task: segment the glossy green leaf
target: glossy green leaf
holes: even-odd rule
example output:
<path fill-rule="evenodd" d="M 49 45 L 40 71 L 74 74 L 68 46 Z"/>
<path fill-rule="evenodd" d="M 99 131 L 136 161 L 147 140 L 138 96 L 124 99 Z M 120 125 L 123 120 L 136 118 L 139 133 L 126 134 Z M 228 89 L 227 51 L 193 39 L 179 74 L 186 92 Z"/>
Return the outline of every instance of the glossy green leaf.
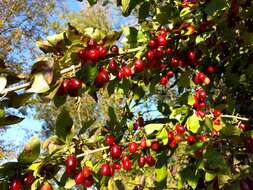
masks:
<path fill-rule="evenodd" d="M 195 133 L 197 133 L 200 127 L 199 119 L 198 118 L 196 114 L 194 114 L 188 118 L 186 124 L 187 129 L 192 132 Z"/>
<path fill-rule="evenodd" d="M 83 68 L 76 73 L 77 78 L 78 78 L 84 82 L 84 83 L 88 85 L 92 85 L 94 82 L 97 74 L 97 70 L 98 70 L 97 66 L 89 64 L 86 64 Z"/>
<path fill-rule="evenodd" d="M 213 16 L 216 12 L 216 11 L 223 10 L 221 9 L 225 8 L 226 2 L 223 0 L 212 0 L 211 2 L 210 0 L 206 6 L 205 11 L 209 16 Z"/>
<path fill-rule="evenodd" d="M 168 134 L 166 129 L 164 127 L 157 135 L 157 139 L 162 140 L 164 146 L 165 145 L 168 143 Z"/>
<path fill-rule="evenodd" d="M 155 171 L 156 177 L 156 182 L 159 189 L 167 187 L 166 186 L 167 176 L 168 172 L 167 170 L 167 166 L 164 164 L 162 167 L 158 168 L 156 167 Z"/>
<path fill-rule="evenodd" d="M 34 136 L 24 147 L 24 148 L 21 154 L 19 155 L 18 160 L 19 162 L 24 163 L 31 163 L 37 159 L 40 153 L 40 141 L 38 137 Z"/>
<path fill-rule="evenodd" d="M 158 123 L 157 124 L 155 123 L 153 124 L 149 124 L 144 126 L 145 131 L 147 134 L 148 135 L 152 134 L 154 131 L 159 131 L 163 128 L 164 124 Z"/>
<path fill-rule="evenodd" d="M 141 22 L 145 20 L 149 15 L 150 7 L 150 2 L 144 1 L 140 7 L 139 10 L 139 17 L 138 15 L 139 22 Z"/>
<path fill-rule="evenodd" d="M 82 126 L 82 127 L 79 132 L 79 135 L 85 133 L 88 128 L 94 124 L 96 120 L 90 119 L 92 120 L 89 120 L 83 123 Z"/>
<path fill-rule="evenodd" d="M 91 6 L 95 5 L 97 2 L 97 0 L 88 0 L 88 1 L 90 5 Z"/>
<path fill-rule="evenodd" d="M 23 121 L 24 118 L 18 117 L 19 116 L 10 115 L 2 118 L 0 118 L 0 127 L 3 126 L 16 124 L 22 121 Z"/>
<path fill-rule="evenodd" d="M 217 175 L 214 173 L 205 172 L 205 181 L 208 182 L 212 181 Z"/>

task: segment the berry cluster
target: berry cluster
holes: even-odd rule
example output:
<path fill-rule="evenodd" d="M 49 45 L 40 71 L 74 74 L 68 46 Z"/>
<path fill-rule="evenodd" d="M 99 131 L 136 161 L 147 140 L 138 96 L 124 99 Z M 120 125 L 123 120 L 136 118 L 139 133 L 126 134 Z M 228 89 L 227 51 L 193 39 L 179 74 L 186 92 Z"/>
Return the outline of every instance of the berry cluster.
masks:
<path fill-rule="evenodd" d="M 34 181 L 34 179 L 33 172 L 30 171 L 28 172 L 20 179 L 21 178 L 16 178 L 11 182 L 10 186 L 10 190 L 21 190 L 23 186 L 28 187 L 30 187 Z"/>
<path fill-rule="evenodd" d="M 78 90 L 82 87 L 82 83 L 79 79 L 75 78 L 71 78 L 73 79 L 64 79 L 64 80 L 61 84 L 59 88 L 57 93 L 59 96 L 63 96 L 63 95 L 67 94 L 72 97 L 77 97 L 78 95 Z"/>

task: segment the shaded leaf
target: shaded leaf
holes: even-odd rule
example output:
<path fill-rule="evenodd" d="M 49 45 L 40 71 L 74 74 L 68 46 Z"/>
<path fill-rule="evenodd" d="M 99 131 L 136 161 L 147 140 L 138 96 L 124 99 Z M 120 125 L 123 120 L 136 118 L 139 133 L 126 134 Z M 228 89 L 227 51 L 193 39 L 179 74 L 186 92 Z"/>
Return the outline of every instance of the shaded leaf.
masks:
<path fill-rule="evenodd" d="M 23 121 L 24 118 L 18 117 L 19 116 L 10 115 L 9 116 L 2 118 L 0 118 L 0 126 L 3 126 L 16 124 L 22 121 Z"/>

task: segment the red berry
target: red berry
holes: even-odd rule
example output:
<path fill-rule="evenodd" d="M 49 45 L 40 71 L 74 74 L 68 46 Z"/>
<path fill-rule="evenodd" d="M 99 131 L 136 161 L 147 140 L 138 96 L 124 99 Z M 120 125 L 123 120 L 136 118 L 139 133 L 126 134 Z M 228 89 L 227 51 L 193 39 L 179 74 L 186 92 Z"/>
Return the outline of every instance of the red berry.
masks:
<path fill-rule="evenodd" d="M 40 189 L 41 190 L 53 190 L 50 184 L 46 182 L 44 182 Z"/>
<path fill-rule="evenodd" d="M 71 174 L 75 174 L 77 165 L 77 159 L 75 155 L 71 155 L 67 157 L 65 161 L 66 168 L 66 172 L 67 176 L 70 176 Z"/>
<path fill-rule="evenodd" d="M 171 148 L 175 148 L 177 145 L 177 141 L 175 139 L 173 140 L 169 143 L 169 145 Z"/>
<path fill-rule="evenodd" d="M 23 181 L 26 186 L 31 186 L 34 181 L 34 178 L 33 173 L 34 172 L 30 171 L 29 172 L 25 174 Z"/>
<path fill-rule="evenodd" d="M 245 130 L 247 129 L 247 125 L 244 123 L 240 123 L 239 126 L 240 129 L 244 131 Z"/>
<path fill-rule="evenodd" d="M 207 141 L 207 135 L 205 134 L 201 134 L 199 138 L 199 140 L 203 142 Z"/>
<path fill-rule="evenodd" d="M 111 59 L 109 63 L 109 69 L 114 71 L 118 70 L 118 66 L 117 62 L 113 59 Z"/>
<path fill-rule="evenodd" d="M 90 49 L 89 51 L 88 49 L 87 55 L 88 53 L 88 57 L 90 60 L 96 62 L 94 61 L 98 61 L 99 57 L 99 51 L 96 49 Z"/>
<path fill-rule="evenodd" d="M 146 161 L 145 157 L 143 156 L 141 156 L 138 160 L 138 164 L 139 168 L 141 168 L 145 165 Z"/>
<path fill-rule="evenodd" d="M 93 177 L 92 176 L 88 176 L 90 177 L 84 179 L 83 185 L 86 187 L 91 187 L 93 185 L 94 181 Z"/>
<path fill-rule="evenodd" d="M 167 33 L 166 29 L 161 29 L 158 34 L 159 37 L 163 36 L 161 37 L 166 37 Z"/>
<path fill-rule="evenodd" d="M 111 53 L 115 55 L 118 55 L 119 53 L 119 48 L 115 45 L 114 44 L 111 48 Z"/>
<path fill-rule="evenodd" d="M 155 57 L 160 58 L 163 54 L 164 52 L 163 47 L 160 46 L 158 47 L 154 50 L 155 56 Z"/>
<path fill-rule="evenodd" d="M 151 147 L 152 150 L 157 151 L 158 150 L 160 146 L 159 142 L 155 141 L 156 142 L 152 142 Z"/>
<path fill-rule="evenodd" d="M 204 118 L 206 114 L 205 111 L 201 110 L 197 110 L 196 115 L 201 118 Z"/>
<path fill-rule="evenodd" d="M 167 77 L 172 78 L 174 75 L 174 71 L 170 70 L 167 72 Z"/>
<path fill-rule="evenodd" d="M 70 87 L 70 80 L 66 79 L 61 83 L 61 84 L 57 93 L 57 94 L 61 96 L 61 95 L 65 95 L 68 91 Z"/>
<path fill-rule="evenodd" d="M 88 42 L 87 46 L 89 46 L 87 47 L 91 49 L 92 48 L 96 48 L 97 44 L 96 40 L 94 39 L 90 39 Z"/>
<path fill-rule="evenodd" d="M 21 190 L 22 188 L 22 183 L 19 179 L 15 179 L 11 182 L 10 189 L 11 190 Z"/>
<path fill-rule="evenodd" d="M 135 142 L 130 142 L 128 146 L 128 148 L 129 152 L 133 154 L 134 153 L 136 152 L 138 148 L 138 144 Z"/>
<path fill-rule="evenodd" d="M 68 92 L 69 96 L 72 97 L 77 97 L 78 95 L 78 90 L 76 89 L 70 89 Z"/>
<path fill-rule="evenodd" d="M 113 176 L 115 172 L 114 166 L 112 164 L 110 167 L 110 176 Z"/>
<path fill-rule="evenodd" d="M 143 149 L 147 148 L 147 144 L 146 139 L 142 138 L 144 139 L 141 140 L 140 147 Z"/>
<path fill-rule="evenodd" d="M 218 131 L 213 128 L 211 131 L 211 136 L 214 138 L 218 136 Z"/>
<path fill-rule="evenodd" d="M 151 50 L 147 52 L 146 55 L 147 59 L 149 60 L 153 60 L 155 56 L 155 52 Z"/>
<path fill-rule="evenodd" d="M 206 107 L 206 103 L 204 102 L 199 102 L 199 108 L 205 108 Z"/>
<path fill-rule="evenodd" d="M 87 55 L 87 50 L 86 49 L 82 49 L 78 52 L 78 56 L 80 59 L 85 61 L 87 59 L 88 53 Z"/>
<path fill-rule="evenodd" d="M 151 167 L 155 165 L 155 160 L 151 155 L 147 155 L 146 158 L 146 163 Z"/>
<path fill-rule="evenodd" d="M 205 100 L 206 98 L 206 92 L 204 90 L 200 90 L 198 94 L 199 94 L 200 99 Z"/>
<path fill-rule="evenodd" d="M 97 48 L 99 52 L 99 58 L 101 59 L 105 59 L 107 55 L 107 49 L 103 46 L 98 46 Z"/>
<path fill-rule="evenodd" d="M 214 109 L 213 111 L 213 115 L 216 117 L 220 117 L 221 115 L 221 110 L 217 109 Z"/>
<path fill-rule="evenodd" d="M 177 133 L 184 133 L 186 130 L 184 126 L 180 124 L 178 124 L 177 123 L 176 128 Z"/>
<path fill-rule="evenodd" d="M 120 81 L 123 77 L 124 78 L 123 72 L 122 69 L 120 69 L 117 75 L 117 77 Z"/>
<path fill-rule="evenodd" d="M 179 65 L 178 61 L 179 62 L 177 58 L 171 58 L 170 62 L 172 66 L 178 66 Z"/>
<path fill-rule="evenodd" d="M 129 159 L 125 159 L 123 160 L 122 158 L 122 166 L 124 170 L 131 170 L 132 165 L 132 161 L 128 158 Z"/>
<path fill-rule="evenodd" d="M 185 67 L 186 65 L 185 61 L 182 59 L 178 59 L 178 66 Z"/>
<path fill-rule="evenodd" d="M 110 152 L 112 157 L 116 159 L 120 158 L 121 154 L 121 149 L 119 145 L 115 144 L 114 143 L 111 147 L 111 151 Z"/>
<path fill-rule="evenodd" d="M 119 170 L 121 167 L 120 163 L 114 162 L 113 161 L 112 166 L 115 168 L 113 169 Z"/>
<path fill-rule="evenodd" d="M 157 44 L 156 45 L 156 40 L 154 39 L 150 39 L 149 44 L 150 49 L 151 48 L 155 48 Z"/>
<path fill-rule="evenodd" d="M 123 66 L 121 69 L 123 73 L 124 78 L 125 77 L 128 77 L 132 75 L 132 73 L 131 68 L 127 66 Z"/>
<path fill-rule="evenodd" d="M 168 55 L 172 54 L 172 49 L 173 48 L 169 47 L 168 48 L 167 47 L 165 51 L 166 55 Z"/>
<path fill-rule="evenodd" d="M 204 82 L 204 81 L 206 77 L 206 75 L 204 73 L 200 72 L 199 73 L 198 71 L 197 76 L 199 80 L 199 81 Z"/>
<path fill-rule="evenodd" d="M 69 90 L 74 89 L 75 90 L 79 90 L 82 86 L 82 81 L 80 81 L 80 80 L 76 78 L 72 78 L 71 80 L 70 78 L 69 86 L 70 84 Z"/>
<path fill-rule="evenodd" d="M 84 167 L 82 170 L 82 174 L 85 178 L 89 178 L 87 177 L 91 176 L 91 169 L 88 167 Z"/>
<path fill-rule="evenodd" d="M 105 140 L 104 140 L 106 144 L 111 146 L 112 145 L 114 144 L 115 140 L 115 136 L 111 135 L 107 135 L 106 137 L 105 135 Z"/>
<path fill-rule="evenodd" d="M 168 81 L 169 81 L 167 77 L 163 76 L 162 78 L 161 76 L 160 83 L 160 84 L 165 85 L 163 86 L 167 85 Z"/>
<path fill-rule="evenodd" d="M 175 134 L 174 140 L 177 142 L 179 142 L 183 140 L 183 138 L 182 134 L 177 134 L 176 136 Z"/>
<path fill-rule="evenodd" d="M 216 72 L 217 70 L 217 68 L 215 66 L 209 65 L 207 69 L 207 72 L 211 74 Z"/>
<path fill-rule="evenodd" d="M 201 82 L 200 81 L 198 75 L 195 75 L 194 79 L 193 80 L 196 86 L 197 85 Z"/>
<path fill-rule="evenodd" d="M 121 160 L 123 161 L 121 162 L 128 160 L 130 160 L 128 156 L 124 156 Z"/>
<path fill-rule="evenodd" d="M 168 131 L 167 134 L 168 134 L 168 138 L 169 142 L 172 142 L 174 139 L 174 132 L 172 131 Z"/>
<path fill-rule="evenodd" d="M 166 46 L 167 40 L 166 41 L 166 36 L 158 36 L 158 37 L 157 41 L 159 46 Z"/>
<path fill-rule="evenodd" d="M 102 164 L 100 172 L 103 176 L 110 176 L 110 167 L 108 163 L 103 163 L 105 164 Z"/>
<path fill-rule="evenodd" d="M 192 135 L 189 135 L 187 138 L 188 143 L 191 145 L 195 143 L 196 142 L 196 138 Z"/>
<path fill-rule="evenodd" d="M 75 183 L 78 185 L 84 182 L 85 177 L 83 175 L 82 171 L 78 173 L 75 177 Z"/>
<path fill-rule="evenodd" d="M 193 51 L 188 51 L 187 56 L 189 60 L 195 60 L 196 56 L 195 52 Z"/>
<path fill-rule="evenodd" d="M 213 123 L 216 125 L 221 125 L 221 123 L 220 119 L 213 119 Z"/>
<path fill-rule="evenodd" d="M 100 70 L 96 77 L 95 82 L 95 86 L 98 88 L 100 88 L 104 86 L 108 81 L 109 83 L 110 77 L 108 73 L 105 69 L 101 69 L 103 70 Z"/>
<path fill-rule="evenodd" d="M 142 71 L 144 67 L 144 63 L 143 60 L 139 59 L 136 59 L 134 63 L 134 69 L 136 73 L 141 72 Z"/>

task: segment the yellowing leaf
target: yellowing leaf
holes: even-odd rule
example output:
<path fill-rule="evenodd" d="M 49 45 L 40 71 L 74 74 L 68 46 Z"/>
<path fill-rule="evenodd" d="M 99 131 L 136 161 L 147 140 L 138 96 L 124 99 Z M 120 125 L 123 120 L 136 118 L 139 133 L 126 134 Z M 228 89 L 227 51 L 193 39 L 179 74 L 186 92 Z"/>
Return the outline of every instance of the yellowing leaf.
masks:
<path fill-rule="evenodd" d="M 0 92 L 2 92 L 5 88 L 7 84 L 7 80 L 6 77 L 1 76 L 0 79 Z"/>
<path fill-rule="evenodd" d="M 44 77 L 42 73 L 38 73 L 34 75 L 34 80 L 30 89 L 27 90 L 27 92 L 34 93 L 42 93 L 47 92 L 50 88 L 48 84 L 44 78 Z"/>
<path fill-rule="evenodd" d="M 145 126 L 144 125 L 145 132 L 149 135 L 153 133 L 155 131 L 159 131 L 163 128 L 164 124 L 149 124 Z"/>

